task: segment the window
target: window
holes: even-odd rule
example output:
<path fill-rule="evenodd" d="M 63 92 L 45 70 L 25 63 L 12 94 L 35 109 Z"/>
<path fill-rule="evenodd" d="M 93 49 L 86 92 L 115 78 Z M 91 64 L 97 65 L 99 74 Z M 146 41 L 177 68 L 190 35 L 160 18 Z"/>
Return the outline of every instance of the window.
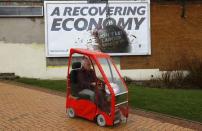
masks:
<path fill-rule="evenodd" d="M 43 16 L 43 6 L 0 6 L 0 17 L 30 17 Z"/>

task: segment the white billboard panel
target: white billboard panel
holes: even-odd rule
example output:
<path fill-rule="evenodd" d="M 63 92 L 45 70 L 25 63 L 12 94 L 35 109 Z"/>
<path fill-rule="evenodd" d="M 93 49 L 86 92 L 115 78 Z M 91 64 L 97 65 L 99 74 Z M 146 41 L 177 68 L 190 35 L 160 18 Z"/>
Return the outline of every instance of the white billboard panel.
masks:
<path fill-rule="evenodd" d="M 102 3 L 90 4 L 84 1 L 71 2 L 63 1 L 65 2 L 57 1 L 47 1 L 44 3 L 45 11 L 45 21 L 46 57 L 65 57 L 69 55 L 70 48 L 82 48 L 93 49 L 93 46 L 101 47 L 101 50 L 112 55 L 151 55 L 150 28 L 150 2 L 142 2 L 124 1 L 120 2 L 116 1 L 110 2 L 107 9 L 106 4 Z M 118 42 L 122 42 L 122 38 L 119 39 L 119 37 L 124 35 L 128 36 L 127 37 L 128 43 L 124 43 L 124 41 L 121 43 L 114 43 L 110 45 L 110 40 L 117 40 Z M 119 28 L 113 27 L 110 30 L 108 24 L 113 25 L 117 25 L 120 29 L 124 29 L 124 33 L 120 32 Z M 99 38 L 99 42 L 93 33 L 95 32 L 97 30 Z M 106 17 L 107 10 L 109 11 L 110 17 Z M 107 38 L 102 39 L 103 35 Z M 100 42 L 104 44 L 99 45 Z M 113 47 L 116 46 L 116 48 Z"/>

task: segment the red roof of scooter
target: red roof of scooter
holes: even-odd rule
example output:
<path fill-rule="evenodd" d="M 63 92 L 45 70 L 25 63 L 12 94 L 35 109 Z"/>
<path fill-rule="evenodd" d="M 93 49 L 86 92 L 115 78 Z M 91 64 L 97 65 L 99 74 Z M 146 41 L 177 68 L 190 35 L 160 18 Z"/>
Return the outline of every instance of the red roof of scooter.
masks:
<path fill-rule="evenodd" d="M 109 55 L 101 52 L 99 51 L 95 51 L 86 49 L 76 48 L 71 48 L 70 50 L 70 54 L 75 53 L 79 53 L 93 56 L 105 57 L 109 57 Z"/>

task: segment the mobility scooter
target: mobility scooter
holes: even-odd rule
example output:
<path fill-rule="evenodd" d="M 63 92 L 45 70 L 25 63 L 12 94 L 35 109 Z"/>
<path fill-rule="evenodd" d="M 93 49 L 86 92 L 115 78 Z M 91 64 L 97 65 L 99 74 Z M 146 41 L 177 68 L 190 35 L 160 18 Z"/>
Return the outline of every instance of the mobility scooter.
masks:
<path fill-rule="evenodd" d="M 91 51 L 86 49 L 72 48 L 70 50 L 70 54 L 68 64 L 67 86 L 66 109 L 67 115 L 71 118 L 78 116 L 86 119 L 91 121 L 95 121 L 100 126 L 112 126 L 116 124 L 120 123 L 124 121 L 127 122 L 128 114 L 128 89 L 118 70 L 115 65 L 112 61 L 109 55 L 98 51 Z M 88 58 L 90 65 L 91 70 L 94 72 L 96 79 L 95 85 L 91 91 L 94 91 L 92 100 L 92 94 L 84 93 L 80 93 L 80 87 L 78 76 L 83 67 L 82 66 L 82 61 L 83 57 Z"/>

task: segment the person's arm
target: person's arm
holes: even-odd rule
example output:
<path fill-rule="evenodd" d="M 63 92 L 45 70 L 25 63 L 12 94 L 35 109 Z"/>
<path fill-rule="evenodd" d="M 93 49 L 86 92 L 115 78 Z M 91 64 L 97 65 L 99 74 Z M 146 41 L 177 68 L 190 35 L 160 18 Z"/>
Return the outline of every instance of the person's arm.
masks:
<path fill-rule="evenodd" d="M 92 69 L 90 72 L 91 72 L 91 85 L 95 87 L 96 86 L 97 78 L 95 73 Z"/>

